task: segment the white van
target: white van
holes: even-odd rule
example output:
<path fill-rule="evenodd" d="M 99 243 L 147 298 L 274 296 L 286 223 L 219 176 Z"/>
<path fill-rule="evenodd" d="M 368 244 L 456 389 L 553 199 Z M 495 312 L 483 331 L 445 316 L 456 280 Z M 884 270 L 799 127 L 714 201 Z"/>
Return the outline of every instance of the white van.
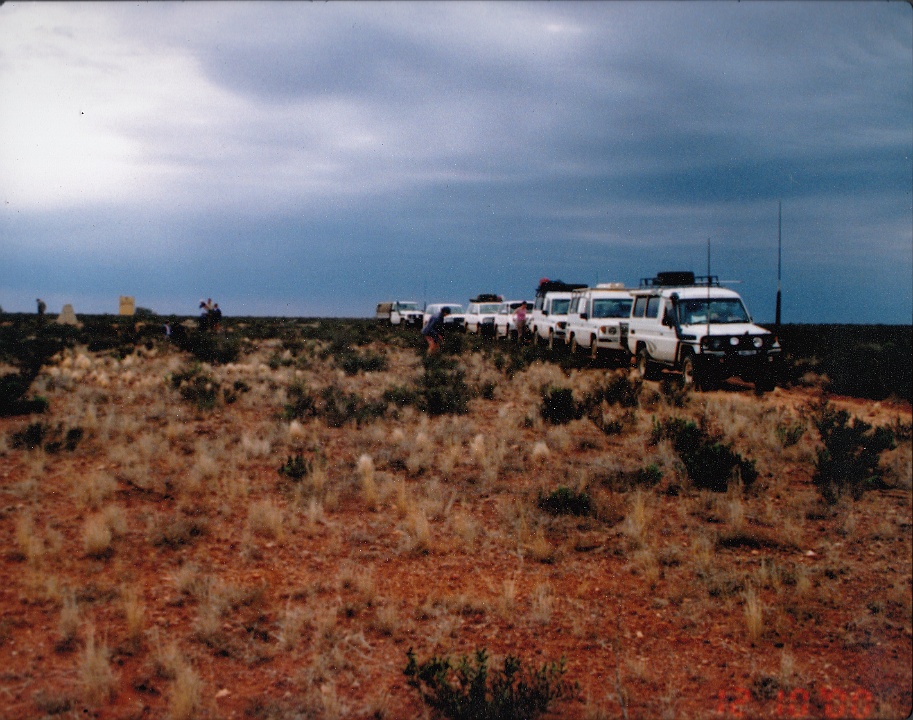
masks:
<path fill-rule="evenodd" d="M 566 334 L 566 341 L 572 352 L 585 351 L 594 359 L 602 352 L 610 354 L 620 361 L 628 361 L 627 331 L 628 321 L 633 303 L 633 297 L 623 283 L 604 283 L 591 288 L 582 289 L 573 292 L 568 310 Z"/>

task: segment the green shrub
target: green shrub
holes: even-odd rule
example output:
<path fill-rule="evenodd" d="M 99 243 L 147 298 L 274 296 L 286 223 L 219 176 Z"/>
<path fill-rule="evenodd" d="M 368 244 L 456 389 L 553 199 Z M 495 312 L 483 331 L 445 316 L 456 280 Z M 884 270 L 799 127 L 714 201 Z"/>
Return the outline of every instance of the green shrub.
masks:
<path fill-rule="evenodd" d="M 287 389 L 287 396 L 288 400 L 283 409 L 283 417 L 288 420 L 297 419 L 303 419 L 317 415 L 317 404 L 315 399 L 306 386 L 300 382 L 295 382 Z"/>
<path fill-rule="evenodd" d="M 289 456 L 285 464 L 280 467 L 277 472 L 282 476 L 286 477 L 293 482 L 298 482 L 311 473 L 313 469 L 313 461 L 304 458 L 302 454 L 299 453 L 294 456 Z"/>
<path fill-rule="evenodd" d="M 591 499 L 585 491 L 577 492 L 565 486 L 560 486 L 546 496 L 540 492 L 537 503 L 538 508 L 553 515 L 564 515 L 585 516 L 589 514 L 591 509 Z"/>
<path fill-rule="evenodd" d="M 15 448 L 36 449 L 41 447 L 49 431 L 49 427 L 46 423 L 40 422 L 31 423 L 21 430 L 13 433 L 11 438 L 12 446 Z"/>
<path fill-rule="evenodd" d="M 13 448 L 23 448 L 32 450 L 42 448 L 49 453 L 56 453 L 62 450 L 74 451 L 84 435 L 83 429 L 79 427 L 71 428 L 65 431 L 62 424 L 53 427 L 43 422 L 35 422 L 11 434 L 11 443 Z"/>
<path fill-rule="evenodd" d="M 219 402 L 222 392 L 220 384 L 211 376 L 203 371 L 199 364 L 194 364 L 185 370 L 172 375 L 170 379 L 171 386 L 179 392 L 182 398 L 194 404 L 200 410 L 209 410 L 214 408 Z"/>
<path fill-rule="evenodd" d="M 383 416 L 386 411 L 386 401 L 365 401 L 358 395 L 354 393 L 347 393 L 334 385 L 325 387 L 321 394 L 322 407 L 318 408 L 318 414 L 324 418 L 330 427 L 341 427 L 347 423 L 353 421 L 358 425 L 371 421 Z"/>
<path fill-rule="evenodd" d="M 30 387 L 44 365 L 57 353 L 66 347 L 72 346 L 76 337 L 74 328 L 54 324 L 36 328 L 28 322 L 20 321 L 0 326 L 0 365 L 8 364 L 16 368 L 16 372 L 7 373 L 0 378 L 0 417 L 45 412 L 48 404 L 45 398 L 25 399 Z"/>
<path fill-rule="evenodd" d="M 545 421 L 554 424 L 565 424 L 582 417 L 585 410 L 584 406 L 574 401 L 571 388 L 559 388 L 550 387 L 542 389 L 542 402 L 540 408 L 540 414 Z"/>
<path fill-rule="evenodd" d="M 411 405 L 416 406 L 420 405 L 421 394 L 413 388 L 405 386 L 393 386 L 384 391 L 383 398 L 386 403 L 391 403 L 399 407 L 403 407 Z"/>
<path fill-rule="evenodd" d="M 737 473 L 746 487 L 751 486 L 757 477 L 754 461 L 744 459 L 727 444 L 710 436 L 704 429 L 693 422 L 677 418 L 671 418 L 661 424 L 654 422 L 652 438 L 655 442 L 663 438 L 670 439 L 685 468 L 688 475 L 695 487 L 716 492 L 726 492 L 729 482 Z"/>
<path fill-rule="evenodd" d="M 615 372 L 608 375 L 607 382 L 588 396 L 587 400 L 588 404 L 598 404 L 604 401 L 611 405 L 617 405 L 627 408 L 637 407 L 643 384 L 639 378 L 629 378 L 626 372 Z"/>
<path fill-rule="evenodd" d="M 468 403 L 470 396 L 469 388 L 464 381 L 464 374 L 454 359 L 439 354 L 426 356 L 423 361 L 424 369 L 419 406 L 421 410 L 433 415 L 454 414 L 465 414 L 468 410 Z"/>
<path fill-rule="evenodd" d="M 220 334 L 196 330 L 196 331 L 172 334 L 173 341 L 183 350 L 192 354 L 198 361 L 213 364 L 223 364 L 236 361 L 240 355 L 240 343 L 237 338 Z"/>
<path fill-rule="evenodd" d="M 635 484 L 641 486 L 653 487 L 659 483 L 663 477 L 663 472 L 656 463 L 652 463 L 636 471 L 635 476 Z"/>
<path fill-rule="evenodd" d="M 818 451 L 813 481 L 826 502 L 833 504 L 842 495 L 848 492 L 857 500 L 866 489 L 882 487 L 882 470 L 879 465 L 880 453 L 895 447 L 894 434 L 891 429 L 883 427 L 876 428 L 854 416 L 851 424 L 849 413 L 844 410 L 837 411 L 826 403 L 819 411 L 815 424 L 820 434 L 824 447 Z"/>
<path fill-rule="evenodd" d="M 335 361 L 347 375 L 355 375 L 359 372 L 373 372 L 386 370 L 388 366 L 387 356 L 369 351 L 361 353 L 350 351 L 337 356 Z"/>
<path fill-rule="evenodd" d="M 404 672 L 409 685 L 419 691 L 423 701 L 444 717 L 454 720 L 530 720 L 546 712 L 552 702 L 576 693 L 576 687 L 563 679 L 565 671 L 564 660 L 545 664 L 537 671 L 523 670 L 521 660 L 509 654 L 504 661 L 503 669 L 489 669 L 489 661 L 486 649 L 477 650 L 473 661 L 464 655 L 455 665 L 448 657 L 434 657 L 419 664 L 411 647 L 407 653 L 408 662 Z"/>

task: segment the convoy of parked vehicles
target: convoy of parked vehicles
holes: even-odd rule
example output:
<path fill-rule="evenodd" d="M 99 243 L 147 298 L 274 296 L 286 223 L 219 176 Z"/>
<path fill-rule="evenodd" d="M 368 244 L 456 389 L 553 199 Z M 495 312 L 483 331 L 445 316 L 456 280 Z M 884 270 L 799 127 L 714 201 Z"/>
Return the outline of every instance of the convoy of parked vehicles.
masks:
<path fill-rule="evenodd" d="M 452 310 L 446 321 L 447 327 L 485 336 L 548 344 L 549 349 L 567 347 L 572 353 L 585 352 L 592 358 L 610 357 L 623 367 L 632 363 L 641 379 L 657 380 L 664 369 L 678 371 L 684 384 L 707 390 L 733 375 L 755 384 L 757 390 L 769 390 L 776 384 L 781 347 L 776 336 L 753 322 L 738 293 L 722 286 L 717 276 L 699 276 L 686 272 L 660 272 L 655 277 L 642 279 L 638 288 L 627 288 L 621 283 L 608 283 L 592 286 L 541 279 L 534 300 L 504 300 L 500 295 L 484 294 L 471 299 L 465 312 L 459 303 L 438 303 L 427 305 L 422 316 L 416 303 L 395 302 L 378 304 L 377 319 L 393 324 L 416 323 L 414 313 L 419 312 L 422 326 L 445 305 Z M 523 304 L 526 314 L 522 335 L 518 330 L 517 311 Z"/>

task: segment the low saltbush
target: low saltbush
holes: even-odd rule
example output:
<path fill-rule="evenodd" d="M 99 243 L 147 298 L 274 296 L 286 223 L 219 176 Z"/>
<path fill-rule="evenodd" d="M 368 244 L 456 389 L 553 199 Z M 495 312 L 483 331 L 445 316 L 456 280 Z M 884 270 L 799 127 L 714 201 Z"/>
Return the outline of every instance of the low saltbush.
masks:
<path fill-rule="evenodd" d="M 564 486 L 560 486 L 547 495 L 540 492 L 537 503 L 538 508 L 553 515 L 564 515 L 585 516 L 589 514 L 591 509 L 591 501 L 589 495 L 584 491 L 578 492 Z"/>
<path fill-rule="evenodd" d="M 407 654 L 408 662 L 404 672 L 409 685 L 419 691 L 423 701 L 444 717 L 454 720 L 530 720 L 546 712 L 551 702 L 575 694 L 576 686 L 563 679 L 565 669 L 563 660 L 545 664 L 538 670 L 523 670 L 520 659 L 509 655 L 504 659 L 503 669 L 489 668 L 489 659 L 485 649 L 478 649 L 473 660 L 463 655 L 456 664 L 448 657 L 434 657 L 419 664 L 411 647 Z"/>
<path fill-rule="evenodd" d="M 661 423 L 654 421 L 652 439 L 655 443 L 664 438 L 669 439 L 680 458 L 690 479 L 695 487 L 723 493 L 727 490 L 729 481 L 737 475 L 746 487 L 751 486 L 757 477 L 754 461 L 745 459 L 728 444 L 709 435 L 704 429 L 693 422 L 678 418 L 671 418 Z"/>
<path fill-rule="evenodd" d="M 818 451 L 813 482 L 826 502 L 833 504 L 846 492 L 857 500 L 865 490 L 881 486 L 883 471 L 879 464 L 881 452 L 895 448 L 894 435 L 891 429 L 884 427 L 874 427 L 854 416 L 851 423 L 849 413 L 844 410 L 838 411 L 826 403 L 820 408 L 814 423 L 820 434 L 823 447 Z"/>
<path fill-rule="evenodd" d="M 566 424 L 583 416 L 585 409 L 583 405 L 578 403 L 574 400 L 571 388 L 546 387 L 541 391 L 542 401 L 540 408 L 540 415 L 545 421 L 555 425 Z"/>

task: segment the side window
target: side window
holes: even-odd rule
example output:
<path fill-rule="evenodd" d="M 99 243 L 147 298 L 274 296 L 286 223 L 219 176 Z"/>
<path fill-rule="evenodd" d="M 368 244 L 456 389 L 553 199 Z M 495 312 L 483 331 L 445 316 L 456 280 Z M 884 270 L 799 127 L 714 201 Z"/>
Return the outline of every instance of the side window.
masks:
<path fill-rule="evenodd" d="M 661 302 L 661 298 L 657 296 L 653 296 L 648 298 L 646 313 L 646 318 L 657 318 Z"/>
<path fill-rule="evenodd" d="M 635 301 L 633 310 L 632 317 L 643 317 L 646 309 L 647 302 L 647 298 L 644 296 L 638 296 Z"/>

